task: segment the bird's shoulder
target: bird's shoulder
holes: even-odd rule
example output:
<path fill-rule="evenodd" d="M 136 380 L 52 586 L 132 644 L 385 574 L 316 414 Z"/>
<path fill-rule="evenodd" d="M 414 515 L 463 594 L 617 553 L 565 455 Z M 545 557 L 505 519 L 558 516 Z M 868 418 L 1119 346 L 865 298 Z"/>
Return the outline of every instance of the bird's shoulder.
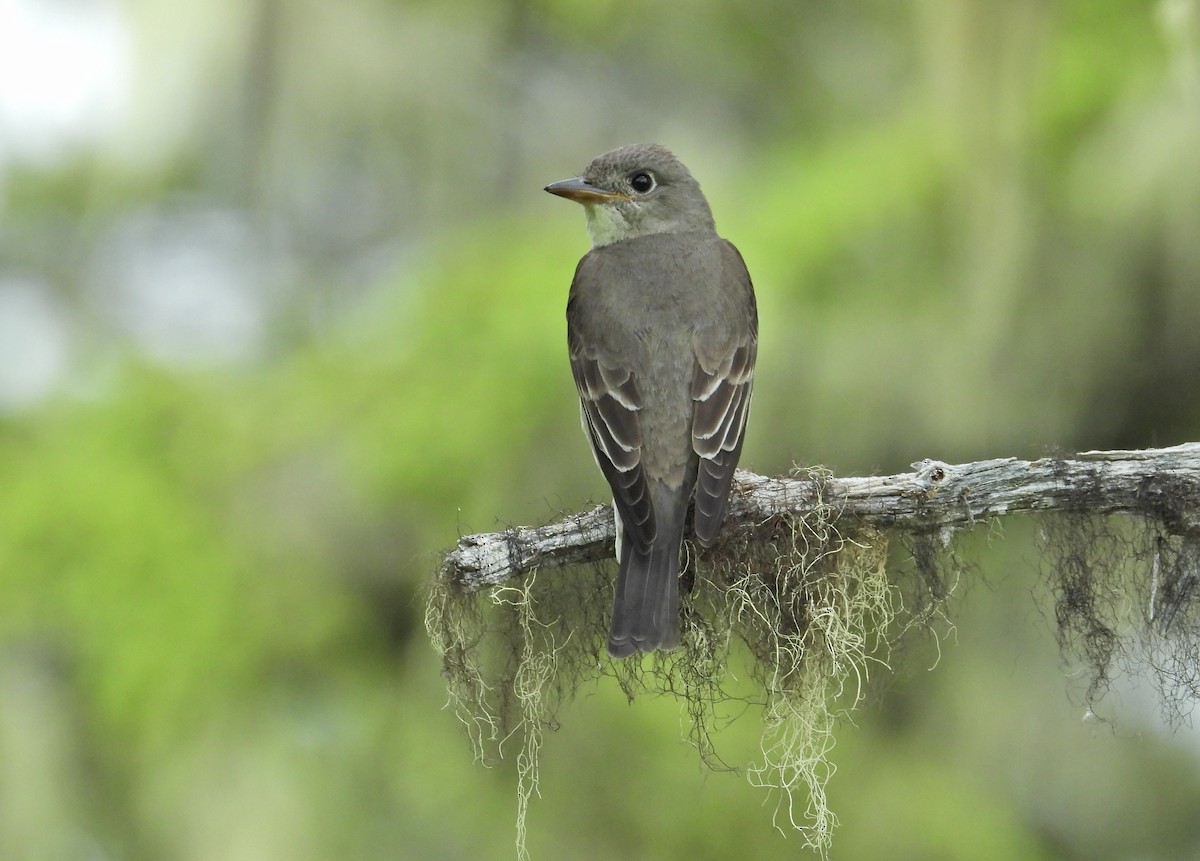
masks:
<path fill-rule="evenodd" d="M 586 332 L 589 340 L 621 337 L 624 332 L 655 331 L 657 338 L 673 339 L 672 332 L 684 339 L 697 329 L 719 334 L 716 339 L 723 343 L 756 337 L 757 317 L 753 288 L 746 267 L 737 248 L 714 232 L 680 234 L 653 234 L 591 249 L 579 262 L 571 287 L 567 309 L 568 332 L 573 351 L 583 348 L 589 353 L 600 347 L 594 343 L 585 349 L 578 334 Z"/>
<path fill-rule="evenodd" d="M 602 295 L 622 301 L 651 296 L 666 297 L 683 292 L 697 293 L 718 286 L 723 272 L 729 266 L 729 244 L 714 233 L 654 234 L 634 238 L 591 249 L 579 262 L 572 286 L 572 294 L 584 294 L 598 298 Z"/>

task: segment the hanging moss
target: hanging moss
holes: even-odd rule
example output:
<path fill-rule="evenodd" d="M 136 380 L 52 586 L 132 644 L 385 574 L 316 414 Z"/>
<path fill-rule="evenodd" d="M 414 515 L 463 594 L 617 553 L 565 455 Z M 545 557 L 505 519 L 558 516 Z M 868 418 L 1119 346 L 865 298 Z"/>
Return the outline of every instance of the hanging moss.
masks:
<path fill-rule="evenodd" d="M 689 544 L 684 577 L 683 648 L 637 660 L 612 661 L 603 655 L 612 596 L 613 565 L 603 564 L 557 571 L 551 584 L 531 570 L 517 584 L 470 593 L 444 575 L 433 584 L 425 624 L 443 660 L 452 704 L 467 728 L 478 757 L 486 762 L 504 754 L 504 746 L 518 737 L 518 848 L 524 854 L 524 818 L 537 784 L 537 759 L 543 731 L 557 727 L 557 710 L 584 684 L 602 675 L 612 676 L 631 699 L 643 693 L 670 693 L 683 698 L 692 721 L 688 737 L 709 767 L 728 768 L 715 751 L 721 705 L 746 694 L 730 690 L 731 668 L 748 666 L 763 713 L 761 759 L 746 769 L 751 783 L 779 792 L 775 816 L 800 832 L 808 845 L 824 852 L 838 819 L 826 804 L 825 786 L 834 769 L 828 759 L 835 721 L 848 696 L 851 708 L 860 701 L 872 664 L 886 660 L 885 636 L 901 606 L 900 594 L 886 577 L 887 539 L 878 531 L 841 522 L 837 509 L 821 503 L 806 517 L 783 515 L 740 529 L 729 529 L 716 546 L 699 556 Z"/>

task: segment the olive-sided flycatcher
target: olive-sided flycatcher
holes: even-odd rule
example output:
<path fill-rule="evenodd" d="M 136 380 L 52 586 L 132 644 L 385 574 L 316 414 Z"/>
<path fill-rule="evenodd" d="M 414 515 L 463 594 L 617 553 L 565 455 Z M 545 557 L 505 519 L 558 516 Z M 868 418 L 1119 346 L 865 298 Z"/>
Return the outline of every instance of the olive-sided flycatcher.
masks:
<path fill-rule="evenodd" d="M 690 518 L 696 541 L 711 546 L 725 517 L 734 472 L 741 451 L 750 402 L 757 347 L 757 311 L 751 280 L 737 248 L 717 235 L 710 208 L 696 180 L 670 150 L 655 144 L 625 146 L 595 158 L 580 177 L 553 183 L 545 190 L 583 204 L 593 247 L 578 263 L 567 304 L 568 341 L 571 367 L 580 398 L 583 424 L 597 462 L 613 491 L 619 571 L 608 651 L 615 657 L 677 647 L 680 639 L 679 567 L 682 541 Z"/>

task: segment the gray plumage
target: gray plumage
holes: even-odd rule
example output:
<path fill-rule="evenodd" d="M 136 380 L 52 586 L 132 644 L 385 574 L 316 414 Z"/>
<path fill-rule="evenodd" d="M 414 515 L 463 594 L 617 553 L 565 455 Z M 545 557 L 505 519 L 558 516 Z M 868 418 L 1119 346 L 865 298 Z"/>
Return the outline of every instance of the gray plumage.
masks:
<path fill-rule="evenodd" d="M 757 346 L 757 314 L 751 281 L 737 248 L 716 234 L 711 212 L 696 180 L 666 148 L 654 144 L 623 147 L 596 158 L 580 177 L 548 185 L 546 190 L 584 204 L 594 247 L 581 259 L 572 282 L 567 310 L 569 352 L 585 428 L 598 463 L 614 494 L 620 565 L 608 651 L 615 657 L 676 647 L 679 642 L 679 560 L 690 513 L 696 540 L 705 547 L 713 542 L 724 519 L 734 471 L 740 455 L 750 401 Z"/>

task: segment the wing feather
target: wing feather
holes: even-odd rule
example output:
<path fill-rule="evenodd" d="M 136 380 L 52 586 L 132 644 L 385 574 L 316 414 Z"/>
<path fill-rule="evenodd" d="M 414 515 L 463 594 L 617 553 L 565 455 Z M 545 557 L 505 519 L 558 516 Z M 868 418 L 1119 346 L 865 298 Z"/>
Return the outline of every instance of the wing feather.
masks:
<path fill-rule="evenodd" d="M 632 373 L 584 355 L 572 342 L 571 365 L 590 441 L 597 461 L 611 488 L 628 539 L 637 547 L 648 548 L 654 540 L 657 530 L 646 477 L 641 462 L 642 436 L 638 417 L 643 401 Z"/>
<path fill-rule="evenodd" d="M 696 347 L 696 360 L 691 391 L 693 402 L 692 445 L 699 459 L 695 492 L 694 529 L 699 542 L 706 546 L 714 541 L 724 519 L 733 478 L 741 452 L 752 395 L 754 371 L 757 353 L 757 320 L 751 283 L 740 256 L 732 245 L 728 245 L 726 277 L 732 279 L 735 289 L 740 286 L 750 301 L 742 306 L 748 313 L 741 327 L 733 325 L 719 333 L 724 337 L 711 337 Z"/>

